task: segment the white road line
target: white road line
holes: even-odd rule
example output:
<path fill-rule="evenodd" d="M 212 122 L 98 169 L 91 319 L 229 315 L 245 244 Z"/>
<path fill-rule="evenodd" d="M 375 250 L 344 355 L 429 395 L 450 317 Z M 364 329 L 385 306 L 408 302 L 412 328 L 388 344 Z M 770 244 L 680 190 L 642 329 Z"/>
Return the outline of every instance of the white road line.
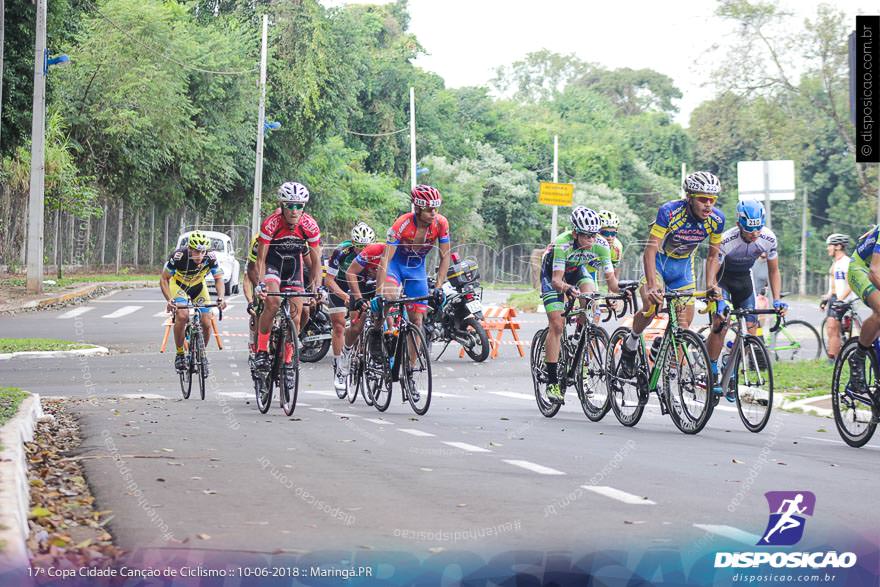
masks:
<path fill-rule="evenodd" d="M 333 413 L 333 410 L 328 408 L 312 407 L 311 406 L 310 410 L 320 412 L 329 413 Z"/>
<path fill-rule="evenodd" d="M 158 312 L 151 317 L 169 317 L 172 315 L 170 314 L 164 310 L 159 312 Z"/>
<path fill-rule="evenodd" d="M 332 391 L 324 390 L 301 390 L 300 389 L 301 393 L 305 393 L 324 396 L 336 397 L 336 393 Z"/>
<path fill-rule="evenodd" d="M 503 462 L 532 471 L 533 472 L 544 475 L 565 475 L 565 473 L 561 471 L 524 460 L 512 460 L 504 459 Z"/>
<path fill-rule="evenodd" d="M 109 319 L 118 318 L 132 313 L 143 308 L 143 306 L 124 306 L 109 314 L 102 316 L 102 318 L 107 318 Z"/>
<path fill-rule="evenodd" d="M 240 376 L 240 372 L 236 371 L 232 371 L 231 373 L 235 376 L 238 377 Z"/>
<path fill-rule="evenodd" d="M 525 400 L 534 401 L 535 399 L 533 395 L 507 391 L 498 391 L 494 392 L 489 392 L 489 393 L 500 396 L 505 397 Z"/>
<path fill-rule="evenodd" d="M 761 537 L 747 532 L 735 527 L 723 525 L 693 524 L 694 527 L 705 531 L 714 534 L 745 544 L 753 546 L 759 541 Z"/>
<path fill-rule="evenodd" d="M 467 378 L 463 377 L 458 377 L 457 380 L 464 383 L 468 383 L 469 380 Z"/>
<path fill-rule="evenodd" d="M 159 299 L 142 299 L 122 300 L 118 299 L 110 300 L 93 300 L 89 303 L 108 303 L 117 304 L 123 301 L 130 303 L 158 303 L 167 304 L 167 301 L 163 299 L 159 295 Z"/>
<path fill-rule="evenodd" d="M 239 392 L 217 392 L 218 395 L 237 399 L 250 399 L 255 398 L 255 393 Z"/>
<path fill-rule="evenodd" d="M 238 365 L 234 363 L 230 363 L 229 367 L 234 369 L 238 367 Z"/>
<path fill-rule="evenodd" d="M 607 486 L 598 486 L 582 485 L 581 487 L 587 490 L 624 503 L 635 505 L 657 505 L 654 501 Z"/>
<path fill-rule="evenodd" d="M 397 429 L 401 432 L 420 437 L 434 437 L 435 435 L 431 433 L 426 432 L 416 429 Z"/>
<path fill-rule="evenodd" d="M 297 402 L 297 406 L 308 407 L 312 406 L 311 405 L 311 404 L 301 402 Z"/>
<path fill-rule="evenodd" d="M 171 399 L 168 397 L 163 395 L 146 393 L 135 393 L 133 394 L 123 394 L 119 396 L 127 399 Z"/>
<path fill-rule="evenodd" d="M 381 425 L 394 425 L 393 423 L 385 420 L 383 420 L 376 418 L 364 418 L 364 420 L 370 422 L 375 423 Z"/>
<path fill-rule="evenodd" d="M 443 444 L 464 450 L 469 452 L 482 453 L 487 453 L 492 451 L 488 449 L 470 444 L 462 442 L 443 441 Z"/>
<path fill-rule="evenodd" d="M 738 409 L 733 407 L 728 406 L 716 405 L 713 410 L 719 411 L 734 412 L 734 413 L 738 412 Z"/>
<path fill-rule="evenodd" d="M 94 307 L 80 307 L 68 311 L 58 316 L 58 319 L 70 319 L 81 315 L 94 309 Z"/>
<path fill-rule="evenodd" d="M 806 436 L 801 438 L 830 443 L 842 445 L 846 444 L 842 441 L 838 440 L 821 438 L 815 437 L 808 437 Z M 861 448 L 865 449 L 880 450 L 880 447 L 874 446 L 864 446 Z"/>
<path fill-rule="evenodd" d="M 461 398 L 466 396 L 451 393 L 443 392 L 432 392 L 432 396 L 436 397 L 445 398 Z"/>
<path fill-rule="evenodd" d="M 449 366 L 445 366 L 445 368 L 447 371 L 454 372 L 454 370 L 453 368 Z"/>

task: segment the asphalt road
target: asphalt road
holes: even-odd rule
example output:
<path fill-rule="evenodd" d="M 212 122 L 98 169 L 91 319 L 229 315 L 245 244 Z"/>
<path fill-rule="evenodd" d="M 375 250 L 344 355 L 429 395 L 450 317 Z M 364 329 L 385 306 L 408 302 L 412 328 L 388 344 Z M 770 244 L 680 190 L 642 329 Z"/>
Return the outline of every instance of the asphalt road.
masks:
<path fill-rule="evenodd" d="M 587 421 L 573 395 L 555 418 L 542 418 L 535 404 L 527 363 L 507 344 L 498 359 L 475 365 L 450 350 L 434 366 L 434 395 L 429 414 L 416 419 L 397 391 L 390 409 L 384 415 L 363 404 L 338 400 L 333 391 L 329 359 L 304 367 L 297 411 L 287 419 L 276 403 L 265 417 L 256 410 L 247 366 L 244 300 L 234 297 L 221 327 L 226 349 L 211 348 L 212 371 L 206 400 L 181 400 L 171 354 L 159 354 L 163 304 L 157 289 L 116 292 L 77 308 L 0 318 L 2 336 L 45 336 L 100 344 L 114 351 L 111 356 L 42 360 L 16 359 L 0 363 L 0 381 L 44 395 L 71 398 L 85 437 L 80 454 L 100 509 L 115 512 L 109 527 L 122 548 L 193 548 L 242 552 L 297 552 L 326 549 L 349 551 L 395 549 L 424 554 L 440 550 L 499 551 L 522 548 L 589 550 L 629 546 L 690 548 L 729 542 L 754 545 L 767 520 L 766 490 L 808 490 L 816 494 L 817 509 L 804 545 L 819 544 L 832 535 L 863 535 L 880 524 L 880 514 L 864 498 L 877 488 L 878 442 L 859 451 L 842 444 L 831 420 L 777 411 L 762 434 L 746 432 L 733 407 L 721 404 L 702 434 L 685 437 L 653 404 L 636 428 L 622 428 L 611 413 L 599 424 Z M 522 315 L 522 337 L 528 341 L 545 320 L 541 314 Z M 796 303 L 794 311 L 816 320 L 820 314 Z M 500 301 L 504 294 L 487 290 L 487 302 Z"/>

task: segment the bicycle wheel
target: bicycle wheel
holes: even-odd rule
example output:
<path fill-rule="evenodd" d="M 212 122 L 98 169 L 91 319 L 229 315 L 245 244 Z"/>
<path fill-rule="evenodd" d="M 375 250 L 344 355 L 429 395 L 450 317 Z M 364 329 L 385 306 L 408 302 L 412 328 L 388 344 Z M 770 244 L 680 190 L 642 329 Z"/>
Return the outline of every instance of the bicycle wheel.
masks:
<path fill-rule="evenodd" d="M 404 345 L 401 352 L 400 379 L 401 385 L 414 412 L 418 415 L 425 415 L 429 408 L 431 400 L 432 382 L 431 367 L 429 353 L 420 329 L 416 326 L 410 325 L 405 331 Z"/>
<path fill-rule="evenodd" d="M 464 320 L 464 326 L 469 338 L 475 343 L 471 348 L 465 347 L 465 351 L 472 360 L 476 362 L 484 362 L 489 355 L 490 349 L 490 343 L 486 332 L 482 324 L 475 317 L 470 317 Z"/>
<path fill-rule="evenodd" d="M 769 420 L 773 401 L 773 375 L 770 357 L 765 346 L 760 338 L 753 336 L 746 336 L 743 342 L 743 353 L 738 359 L 733 382 L 736 388 L 736 404 L 741 419 L 748 430 L 754 433 L 761 432 Z"/>
<path fill-rule="evenodd" d="M 191 339 L 191 365 L 198 381 L 200 396 L 201 401 L 205 399 L 205 389 L 206 379 L 204 367 L 205 352 L 203 335 L 201 329 L 198 328 Z"/>
<path fill-rule="evenodd" d="M 826 327 L 828 319 L 827 316 L 822 319 L 819 331 L 822 348 L 826 353 L 828 348 L 827 343 Z M 843 334 L 841 334 L 843 343 L 847 338 L 843 338 Z"/>
<path fill-rule="evenodd" d="M 300 351 L 296 328 L 292 321 L 286 321 L 282 330 L 282 339 L 284 343 L 277 352 L 279 361 L 278 380 L 279 392 L 281 407 L 286 416 L 290 416 L 294 412 L 298 395 Z M 290 360 L 286 361 L 288 351 L 290 355 Z M 291 346 L 290 350 L 286 349 L 288 344 Z"/>
<path fill-rule="evenodd" d="M 590 327 L 588 339 L 585 344 L 581 361 L 581 367 L 578 371 L 577 388 L 582 408 L 586 416 L 590 421 L 597 422 L 601 420 L 611 408 L 605 380 L 605 363 L 609 337 L 603 329 L 598 327 Z"/>
<path fill-rule="evenodd" d="M 330 334 L 328 326 L 330 322 L 330 318 L 323 309 L 312 315 L 306 324 L 302 333 L 302 336 L 305 341 L 300 341 L 300 361 L 310 363 L 318 362 L 325 357 L 329 350 L 331 345 L 331 338 L 318 338 Z"/>
<path fill-rule="evenodd" d="M 537 404 L 540 411 L 545 417 L 552 418 L 559 410 L 562 405 L 550 401 L 546 395 L 547 375 L 545 357 L 545 345 L 548 329 L 544 328 L 537 331 L 532 340 L 530 360 L 530 365 Z"/>
<path fill-rule="evenodd" d="M 366 343 L 363 379 L 365 390 L 371 401 L 378 411 L 383 412 L 389 407 L 391 399 L 391 379 L 388 360 L 384 345 L 383 334 L 379 331 L 370 329 L 366 339 Z"/>
<path fill-rule="evenodd" d="M 189 355 L 186 356 L 186 366 L 184 370 L 179 372 L 179 376 L 182 395 L 184 400 L 190 398 L 192 383 L 192 376 L 191 359 Z"/>
<path fill-rule="evenodd" d="M 844 346 L 835 363 L 831 388 L 833 412 L 836 426 L 842 439 L 850 446 L 858 448 L 866 444 L 874 434 L 880 414 L 876 399 L 878 395 L 878 365 L 873 349 L 866 354 L 865 376 L 867 385 L 865 390 L 852 390 L 849 385 L 850 377 L 849 357 L 857 350 L 858 339 L 850 339 Z"/>
<path fill-rule="evenodd" d="M 711 396 L 713 381 L 708 353 L 705 344 L 700 336 L 692 331 L 679 329 L 674 333 L 674 344 L 667 351 L 662 369 L 662 375 L 669 414 L 673 422 L 680 431 L 687 434 L 697 434 L 704 428 L 715 406 Z"/>
<path fill-rule="evenodd" d="M 646 402 L 640 401 L 640 387 L 647 388 L 647 378 L 644 373 L 645 358 L 640 348 L 637 354 L 637 375 L 633 378 L 625 379 L 619 376 L 620 362 L 624 341 L 631 331 L 629 327 L 618 327 L 611 336 L 607 346 L 606 361 L 606 387 L 612 410 L 620 423 L 625 426 L 630 427 L 635 426 L 643 415 Z"/>
<path fill-rule="evenodd" d="M 768 350 L 778 360 L 801 360 L 818 359 L 823 348 L 821 338 L 815 328 L 807 322 L 799 320 L 792 320 L 785 323 L 778 332 L 771 334 Z"/>

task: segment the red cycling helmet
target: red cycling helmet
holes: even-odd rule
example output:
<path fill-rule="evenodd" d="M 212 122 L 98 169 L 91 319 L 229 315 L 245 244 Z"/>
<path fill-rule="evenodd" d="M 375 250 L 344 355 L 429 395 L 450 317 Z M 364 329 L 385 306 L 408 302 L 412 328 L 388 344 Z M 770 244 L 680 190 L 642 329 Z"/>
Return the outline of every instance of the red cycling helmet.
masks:
<path fill-rule="evenodd" d="M 423 208 L 427 207 L 432 208 L 439 208 L 442 202 L 442 197 L 438 189 L 428 185 L 421 184 L 415 186 L 411 191 L 411 200 L 413 205 L 417 207 Z"/>

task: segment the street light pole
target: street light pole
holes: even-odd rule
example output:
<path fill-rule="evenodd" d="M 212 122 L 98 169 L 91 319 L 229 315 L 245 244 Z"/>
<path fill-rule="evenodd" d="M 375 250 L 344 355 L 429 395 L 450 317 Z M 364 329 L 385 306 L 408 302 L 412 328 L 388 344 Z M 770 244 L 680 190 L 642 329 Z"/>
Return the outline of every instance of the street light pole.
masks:
<path fill-rule="evenodd" d="M 45 147 L 45 115 L 46 39 L 46 19 L 47 13 L 46 0 L 36 0 L 36 25 L 33 104 L 32 109 L 32 141 L 28 214 L 27 257 L 27 293 L 42 293 L 43 269 L 43 238 Z"/>
<path fill-rule="evenodd" d="M 417 172 L 416 139 L 415 116 L 414 87 L 410 87 L 410 153 L 411 175 L 411 189 L 417 185 Z"/>
<path fill-rule="evenodd" d="M 558 183 L 559 180 L 558 175 L 558 135 L 554 135 L 553 178 L 553 183 Z M 557 235 L 558 219 L 558 206 L 554 205 L 552 209 L 551 236 L 551 241 L 555 241 Z"/>
<path fill-rule="evenodd" d="M 262 37 L 260 71 L 260 94 L 257 133 L 256 160 L 252 214 L 251 234 L 255 234 L 260 230 L 261 218 L 260 212 L 261 206 L 263 159 L 263 152 L 265 129 L 265 115 L 267 52 L 268 16 L 263 14 L 262 27 Z"/>

